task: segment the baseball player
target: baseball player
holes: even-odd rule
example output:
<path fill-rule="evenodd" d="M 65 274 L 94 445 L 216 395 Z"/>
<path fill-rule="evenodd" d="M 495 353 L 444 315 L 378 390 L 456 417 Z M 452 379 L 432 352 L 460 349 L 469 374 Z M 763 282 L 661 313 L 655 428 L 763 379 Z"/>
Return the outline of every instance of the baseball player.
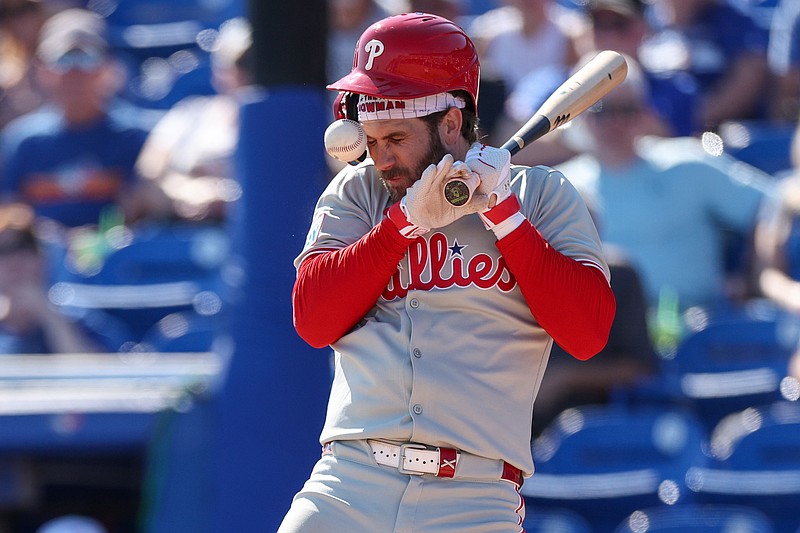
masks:
<path fill-rule="evenodd" d="M 534 473 L 529 441 L 534 400 L 554 341 L 578 359 L 590 358 L 605 346 L 616 305 L 597 233 L 585 205 L 563 175 L 551 168 L 510 166 L 510 153 L 477 143 L 478 58 L 473 44 L 461 28 L 442 17 L 418 13 L 391 16 L 370 26 L 358 40 L 352 72 L 327 87 L 340 93 L 334 109 L 337 118 L 351 117 L 366 131 L 369 159 L 340 171 L 319 198 L 305 246 L 295 262 L 297 278 L 293 293 L 295 329 L 310 345 L 334 349 L 335 367 L 326 420 L 321 435 L 322 455 L 285 517 L 279 532 L 397 532 L 474 533 L 523 531 L 524 505 L 518 490 L 524 478 Z M 468 204 L 455 208 L 444 200 L 443 185 L 453 177 L 481 180 Z"/>

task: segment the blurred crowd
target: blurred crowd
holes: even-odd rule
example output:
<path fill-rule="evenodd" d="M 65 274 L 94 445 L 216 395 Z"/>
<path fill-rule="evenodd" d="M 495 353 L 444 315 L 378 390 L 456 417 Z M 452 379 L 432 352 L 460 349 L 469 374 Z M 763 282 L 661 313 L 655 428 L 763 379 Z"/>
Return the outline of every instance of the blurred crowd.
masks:
<path fill-rule="evenodd" d="M 755 302 L 800 317 L 800 1 L 791 0 L 328 0 L 327 78 L 332 81 L 350 71 L 354 41 L 372 23 L 390 14 L 424 10 L 460 23 L 479 48 L 482 71 L 479 106 L 482 141 L 498 147 L 533 114 L 555 88 L 598 51 L 612 49 L 625 54 L 630 70 L 625 82 L 586 113 L 517 154 L 512 163 L 556 166 L 577 187 L 590 207 L 607 248 L 619 313 L 606 351 L 591 362 L 576 364 L 556 346 L 537 403 L 534 437 L 567 406 L 607 402 L 616 390 L 653 374 L 689 332 L 688 318 L 739 312 Z M 158 30 L 153 8 L 136 13 L 135 2 L 82 2 L 66 0 L 0 0 L 0 350 L 4 353 L 73 353 L 212 349 L 225 324 L 225 304 L 235 291 L 224 272 L 230 212 L 242 192 L 235 167 L 239 106 L 253 85 L 252 33 L 244 5 L 234 2 L 207 19 L 169 20 Z M 173 344 L 194 327 L 203 332 L 190 342 Z M 331 176 L 342 167 L 330 158 Z M 792 366 L 800 378 L 800 357 Z M 181 281 L 195 284 L 182 293 Z"/>

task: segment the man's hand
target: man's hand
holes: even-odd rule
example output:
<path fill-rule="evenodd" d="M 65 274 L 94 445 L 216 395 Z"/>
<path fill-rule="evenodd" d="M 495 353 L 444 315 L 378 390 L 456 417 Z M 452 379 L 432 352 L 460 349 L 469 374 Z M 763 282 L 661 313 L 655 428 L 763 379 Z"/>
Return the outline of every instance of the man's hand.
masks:
<path fill-rule="evenodd" d="M 466 154 L 465 162 L 469 169 L 480 177 L 481 182 L 475 192 L 476 196 L 481 195 L 487 197 L 487 207 L 492 208 L 510 196 L 511 177 L 510 168 L 511 153 L 507 150 L 488 146 L 478 143 L 474 143 Z"/>
<path fill-rule="evenodd" d="M 473 200 L 482 198 L 486 207 L 480 210 L 480 216 L 486 228 L 492 230 L 499 240 L 509 234 L 526 220 L 520 209 L 520 204 L 517 197 L 511 193 L 510 151 L 475 143 L 470 148 L 465 158 L 465 162 L 471 171 L 479 175 L 481 183 L 474 193 Z"/>
<path fill-rule="evenodd" d="M 450 224 L 464 215 L 481 211 L 486 209 L 485 198 L 480 199 L 473 197 L 473 200 L 462 206 L 456 207 L 452 205 L 444 198 L 444 186 L 451 179 L 458 176 L 467 177 L 470 171 L 466 164 L 460 161 L 455 162 L 452 155 L 446 154 L 437 165 L 431 164 L 423 173 L 420 179 L 409 188 L 400 203 L 400 207 L 410 223 L 421 228 L 432 229 L 440 228 Z"/>

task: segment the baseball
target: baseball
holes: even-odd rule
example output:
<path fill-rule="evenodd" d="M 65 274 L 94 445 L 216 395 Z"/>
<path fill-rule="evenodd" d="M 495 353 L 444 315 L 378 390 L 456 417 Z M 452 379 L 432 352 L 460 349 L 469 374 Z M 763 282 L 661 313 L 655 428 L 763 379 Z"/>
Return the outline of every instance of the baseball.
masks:
<path fill-rule="evenodd" d="M 332 123 L 326 130 L 324 136 L 325 147 L 328 153 L 335 159 L 345 162 L 352 162 L 358 160 L 366 150 L 366 136 L 362 127 L 358 122 L 348 119 L 340 119 Z"/>

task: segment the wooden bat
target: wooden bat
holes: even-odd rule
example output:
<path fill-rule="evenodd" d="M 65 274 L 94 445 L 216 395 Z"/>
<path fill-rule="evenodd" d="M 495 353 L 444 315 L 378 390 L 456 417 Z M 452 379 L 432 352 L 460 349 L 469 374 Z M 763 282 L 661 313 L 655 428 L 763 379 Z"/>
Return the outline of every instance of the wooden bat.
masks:
<path fill-rule="evenodd" d="M 623 56 L 616 51 L 606 50 L 600 52 L 572 75 L 550 95 L 534 114 L 501 148 L 508 150 L 513 155 L 526 146 L 553 130 L 569 122 L 594 104 L 623 81 L 627 74 L 627 64 Z M 476 185 L 460 178 L 454 178 L 445 185 L 444 194 L 449 203 L 455 206 L 461 206 L 469 201 Z"/>

